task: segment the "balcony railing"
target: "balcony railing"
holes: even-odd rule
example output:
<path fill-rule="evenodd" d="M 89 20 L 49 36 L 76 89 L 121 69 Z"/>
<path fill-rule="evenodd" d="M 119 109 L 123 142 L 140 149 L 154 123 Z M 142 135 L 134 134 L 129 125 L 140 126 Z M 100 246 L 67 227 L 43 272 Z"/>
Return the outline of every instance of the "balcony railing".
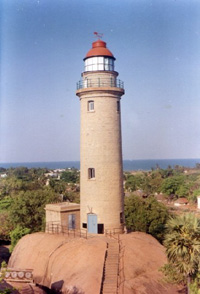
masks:
<path fill-rule="evenodd" d="M 95 79 L 91 79 L 81 80 L 78 82 L 77 83 L 77 90 L 85 88 L 96 87 L 115 87 L 124 89 L 124 82 L 119 79 L 109 78 L 97 78 Z"/>

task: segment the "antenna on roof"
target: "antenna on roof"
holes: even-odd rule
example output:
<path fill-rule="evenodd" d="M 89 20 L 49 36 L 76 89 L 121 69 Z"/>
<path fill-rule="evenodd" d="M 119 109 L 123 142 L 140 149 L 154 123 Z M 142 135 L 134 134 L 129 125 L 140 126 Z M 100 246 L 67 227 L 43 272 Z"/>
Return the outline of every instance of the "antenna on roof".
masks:
<path fill-rule="evenodd" d="M 94 32 L 95 37 L 98 37 L 96 38 L 100 39 L 104 36 L 103 35 L 102 33 Z"/>

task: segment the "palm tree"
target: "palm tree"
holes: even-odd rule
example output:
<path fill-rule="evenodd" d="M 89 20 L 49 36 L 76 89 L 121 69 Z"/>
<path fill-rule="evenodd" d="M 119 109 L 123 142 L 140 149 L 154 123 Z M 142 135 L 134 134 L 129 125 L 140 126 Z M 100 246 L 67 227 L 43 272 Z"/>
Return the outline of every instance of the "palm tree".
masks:
<path fill-rule="evenodd" d="M 166 226 L 167 232 L 165 236 L 164 245 L 166 247 L 166 251 L 169 263 L 173 265 L 177 272 L 184 275 L 186 279 L 187 283 L 187 293 L 189 294 L 189 285 L 192 280 L 195 276 L 197 274 L 200 261 L 200 221 L 195 215 L 191 213 L 187 213 L 174 218 L 170 218 Z"/>

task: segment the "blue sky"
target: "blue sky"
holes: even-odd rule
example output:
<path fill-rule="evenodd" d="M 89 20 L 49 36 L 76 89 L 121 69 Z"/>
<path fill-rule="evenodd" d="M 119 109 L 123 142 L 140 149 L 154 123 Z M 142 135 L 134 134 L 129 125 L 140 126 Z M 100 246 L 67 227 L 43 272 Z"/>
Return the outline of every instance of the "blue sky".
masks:
<path fill-rule="evenodd" d="M 200 11 L 200 1 L 187 0 L 100 0 L 2 0 L 0 4 L 1 37 L 1 78 L 0 101 L 0 162 L 57 161 L 79 160 L 80 140 L 80 107 L 78 98 L 75 94 L 76 88 L 76 83 L 80 78 L 83 67 L 83 59 L 91 47 L 94 37 L 93 32 L 97 31 L 104 34 L 103 39 L 116 58 L 115 68 L 119 73 L 119 78 L 124 81 L 126 94 L 122 97 L 122 121 L 123 159 L 200 158 Z"/>

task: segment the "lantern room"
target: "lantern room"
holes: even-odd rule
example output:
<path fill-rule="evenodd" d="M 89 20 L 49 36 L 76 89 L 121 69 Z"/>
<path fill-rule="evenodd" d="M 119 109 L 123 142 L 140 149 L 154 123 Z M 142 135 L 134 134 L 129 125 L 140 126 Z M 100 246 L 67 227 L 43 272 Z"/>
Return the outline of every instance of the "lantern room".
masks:
<path fill-rule="evenodd" d="M 114 71 L 114 64 L 115 58 L 111 52 L 106 46 L 106 42 L 105 42 L 101 40 L 98 40 L 92 43 L 92 50 L 91 48 L 84 59 L 85 65 L 85 72 L 88 71 Z"/>

